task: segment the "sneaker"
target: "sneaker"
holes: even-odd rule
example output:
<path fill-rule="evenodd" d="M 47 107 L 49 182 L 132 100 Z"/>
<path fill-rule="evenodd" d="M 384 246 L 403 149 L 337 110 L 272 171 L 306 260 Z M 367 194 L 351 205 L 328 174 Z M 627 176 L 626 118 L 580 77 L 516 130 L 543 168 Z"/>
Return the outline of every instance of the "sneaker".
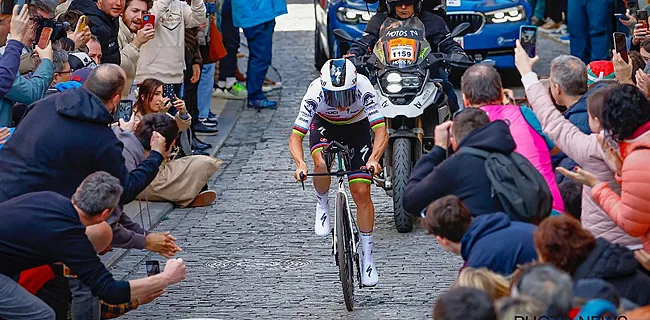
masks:
<path fill-rule="evenodd" d="M 248 103 L 248 107 L 251 107 L 259 110 L 264 109 L 277 109 L 277 102 L 269 100 L 265 98 L 265 99 L 249 101 Z"/>
<path fill-rule="evenodd" d="M 282 83 L 280 82 L 276 82 L 271 80 L 267 77 L 264 82 L 263 84 L 262 91 L 266 93 L 266 92 L 270 92 L 270 91 L 282 88 Z"/>
<path fill-rule="evenodd" d="M 568 34 L 566 35 L 565 35 L 561 37 L 560 38 L 561 42 L 566 44 L 570 44 L 570 35 Z"/>
<path fill-rule="evenodd" d="M 327 201 L 323 207 L 319 201 L 316 206 L 315 225 L 315 232 L 318 236 L 325 237 L 329 235 L 331 231 L 330 221 L 328 209 L 328 205 Z"/>
<path fill-rule="evenodd" d="M 550 19 L 549 18 L 546 22 L 546 23 L 539 27 L 540 32 L 549 33 L 554 31 L 558 29 L 562 23 L 560 22 L 555 22 L 554 20 Z"/>
<path fill-rule="evenodd" d="M 208 119 L 206 118 L 199 118 L 198 121 L 207 127 L 216 127 L 217 125 L 216 123 L 208 121 Z"/>
<path fill-rule="evenodd" d="M 226 99 L 237 100 L 243 100 L 247 98 L 248 93 L 245 87 L 239 83 L 235 83 L 231 88 L 223 88 L 217 87 L 213 93 L 213 96 Z"/>
<path fill-rule="evenodd" d="M 210 112 L 209 113 L 209 114 L 207 118 L 207 119 L 209 122 L 213 122 L 218 123 L 218 118 L 214 113 Z"/>
<path fill-rule="evenodd" d="M 375 264 L 373 256 L 371 254 L 366 257 L 364 252 L 362 251 L 361 263 L 362 283 L 363 286 L 370 287 L 376 286 L 379 280 L 378 272 Z"/>
<path fill-rule="evenodd" d="M 193 126 L 192 130 L 198 135 L 215 135 L 220 131 L 215 127 L 208 127 L 203 124 L 204 123 L 198 122 Z"/>
<path fill-rule="evenodd" d="M 209 190 L 207 190 L 202 192 L 198 195 L 194 199 L 191 204 L 186 207 L 192 208 L 195 207 L 202 207 L 211 205 L 216 199 L 217 195 L 215 191 Z"/>
<path fill-rule="evenodd" d="M 552 34 L 557 35 L 563 35 L 568 33 L 568 28 L 566 24 L 562 23 L 556 30 L 552 32 Z"/>

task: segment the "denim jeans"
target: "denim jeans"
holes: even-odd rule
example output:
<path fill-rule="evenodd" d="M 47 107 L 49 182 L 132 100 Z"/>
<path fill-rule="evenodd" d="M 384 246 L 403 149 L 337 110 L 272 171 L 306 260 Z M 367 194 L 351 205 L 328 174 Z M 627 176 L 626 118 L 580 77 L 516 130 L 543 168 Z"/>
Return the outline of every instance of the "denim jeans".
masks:
<path fill-rule="evenodd" d="M 92 294 L 91 289 L 80 281 L 82 280 L 75 278 L 76 279 L 71 278 L 69 281 L 72 298 L 71 308 L 72 320 L 100 320 L 101 312 L 100 300 Z"/>
<path fill-rule="evenodd" d="M 570 54 L 580 58 L 586 65 L 592 61 L 603 60 L 609 60 L 610 52 L 610 43 L 612 43 L 612 36 L 614 25 L 613 17 L 615 4 L 615 0 L 570 0 L 568 3 L 567 15 L 568 19 L 567 23 L 568 31 L 570 35 Z"/>
<path fill-rule="evenodd" d="M 15 281 L 7 276 L 0 274 L 0 319 L 12 320 L 16 319 L 27 320 L 55 320 L 55 312 L 41 300 L 27 291 Z"/>
<path fill-rule="evenodd" d="M 275 19 L 256 26 L 248 28 L 244 28 L 244 33 L 248 41 L 249 51 L 249 57 L 247 75 L 247 80 L 248 100 L 251 101 L 265 99 L 265 96 L 262 90 L 262 86 L 271 63 L 272 59 L 272 51 L 273 35 L 275 24 Z"/>
<path fill-rule="evenodd" d="M 212 97 L 212 92 L 214 85 L 215 62 L 210 64 L 203 64 L 202 69 L 201 75 L 198 87 L 198 92 L 197 96 L 198 104 L 198 115 L 199 119 L 207 118 L 209 116 L 210 108 Z"/>
<path fill-rule="evenodd" d="M 237 62 L 237 53 L 240 43 L 240 36 L 239 29 L 233 25 L 232 8 L 232 0 L 224 0 L 221 15 L 221 29 L 224 47 L 226 48 L 227 54 L 223 59 L 219 61 L 219 81 L 225 81 L 227 77 L 235 77 Z"/>

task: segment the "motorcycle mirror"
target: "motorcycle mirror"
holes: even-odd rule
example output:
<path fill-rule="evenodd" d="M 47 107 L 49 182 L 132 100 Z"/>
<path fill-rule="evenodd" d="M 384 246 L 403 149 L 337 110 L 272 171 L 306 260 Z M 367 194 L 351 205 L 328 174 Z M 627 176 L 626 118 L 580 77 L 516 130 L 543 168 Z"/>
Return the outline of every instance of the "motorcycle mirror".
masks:
<path fill-rule="evenodd" d="M 463 22 L 454 28 L 450 34 L 449 38 L 453 38 L 466 35 L 468 33 L 471 26 L 469 22 Z"/>
<path fill-rule="evenodd" d="M 344 30 L 340 29 L 335 29 L 333 32 L 335 36 L 336 37 L 342 40 L 353 43 L 358 44 L 366 48 L 368 47 L 368 45 L 360 41 L 354 39 L 349 33 Z"/>

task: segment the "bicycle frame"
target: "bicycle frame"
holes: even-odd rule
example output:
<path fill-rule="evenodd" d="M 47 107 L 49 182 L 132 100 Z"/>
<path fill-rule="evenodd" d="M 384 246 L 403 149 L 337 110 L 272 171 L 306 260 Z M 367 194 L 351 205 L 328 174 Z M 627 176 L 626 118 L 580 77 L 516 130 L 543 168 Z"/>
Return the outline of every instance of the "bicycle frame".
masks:
<path fill-rule="evenodd" d="M 353 256 L 358 258 L 358 242 L 359 236 L 355 221 L 350 209 L 348 196 L 345 187 L 345 175 L 339 175 L 338 187 L 335 200 L 335 208 L 344 199 L 345 199 L 348 222 L 350 233 L 353 237 L 354 245 L 352 246 L 353 250 Z M 333 255 L 336 256 L 338 253 L 336 249 L 336 243 L 339 235 L 343 234 L 337 229 L 339 216 L 335 214 L 334 219 L 334 230 L 332 240 Z M 348 170 L 341 158 L 341 153 L 336 153 L 339 172 Z"/>

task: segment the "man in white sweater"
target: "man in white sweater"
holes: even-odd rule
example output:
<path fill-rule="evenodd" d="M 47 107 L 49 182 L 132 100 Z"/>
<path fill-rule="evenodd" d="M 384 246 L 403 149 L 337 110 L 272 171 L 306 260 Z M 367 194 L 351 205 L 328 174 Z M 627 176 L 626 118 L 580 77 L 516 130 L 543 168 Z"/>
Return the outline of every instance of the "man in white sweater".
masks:
<path fill-rule="evenodd" d="M 185 28 L 197 27 L 205 20 L 206 10 L 203 0 L 192 0 L 191 5 L 184 1 L 178 0 L 155 0 L 150 12 L 155 15 L 155 37 L 150 41 L 141 47 L 137 67 L 135 81 L 139 84 L 147 78 L 155 78 L 166 84 L 174 86 L 175 95 L 180 95 L 180 88 L 184 78 L 185 62 Z"/>
<path fill-rule="evenodd" d="M 137 65 L 140 55 L 140 50 L 144 44 L 153 39 L 155 34 L 154 28 L 148 25 L 143 28 L 143 15 L 148 11 L 152 4 L 152 0 L 126 0 L 125 9 L 121 16 L 119 23 L 120 30 L 118 36 L 118 43 L 120 48 L 121 58 L 121 66 L 124 70 L 126 74 L 126 83 L 122 95 L 122 99 L 127 99 L 132 91 L 132 86 L 136 75 Z"/>

